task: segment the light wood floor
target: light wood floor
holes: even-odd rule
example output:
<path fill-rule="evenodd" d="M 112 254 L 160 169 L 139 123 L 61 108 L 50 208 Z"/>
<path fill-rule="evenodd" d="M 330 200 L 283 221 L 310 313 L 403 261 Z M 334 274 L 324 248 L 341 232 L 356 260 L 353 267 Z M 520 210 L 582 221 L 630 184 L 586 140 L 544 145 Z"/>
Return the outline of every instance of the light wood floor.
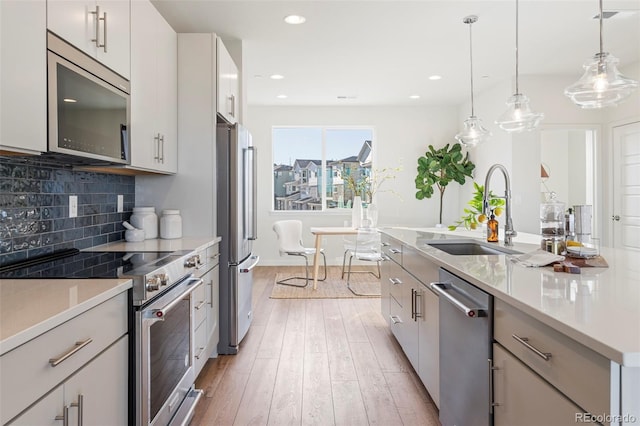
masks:
<path fill-rule="evenodd" d="M 259 267 L 255 270 L 253 301 L 254 317 L 252 325 L 240 348 L 238 355 L 224 355 L 209 360 L 196 381 L 196 387 L 204 390 L 205 394 L 198 405 L 191 425 L 385 425 L 439 425 L 437 409 L 380 314 L 380 300 L 376 298 L 344 299 L 269 299 L 276 273 L 285 270 L 300 273 L 293 268 Z"/>

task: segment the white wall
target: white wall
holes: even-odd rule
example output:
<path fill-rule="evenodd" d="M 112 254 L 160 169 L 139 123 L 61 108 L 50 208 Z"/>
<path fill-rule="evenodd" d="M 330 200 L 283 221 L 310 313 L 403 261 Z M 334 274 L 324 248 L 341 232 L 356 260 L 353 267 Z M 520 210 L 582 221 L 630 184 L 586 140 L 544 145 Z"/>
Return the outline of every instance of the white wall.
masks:
<path fill-rule="evenodd" d="M 258 173 L 261 178 L 258 184 L 258 209 L 260 213 L 258 225 L 258 239 L 254 244 L 255 252 L 259 254 L 263 265 L 291 264 L 297 261 L 278 256 L 276 236 L 271 227 L 275 221 L 288 218 L 300 218 L 306 231 L 304 243 L 308 246 L 313 246 L 313 237 L 308 230 L 313 226 L 342 226 L 345 220 L 350 220 L 350 213 L 273 212 L 271 180 L 272 172 L 272 127 L 289 125 L 348 126 L 369 126 L 374 129 L 374 168 L 397 167 L 401 165 L 403 169 L 391 183 L 401 199 L 389 192 L 379 192 L 376 202 L 379 208 L 379 225 L 433 226 L 438 220 L 439 197 L 421 201 L 415 199 L 415 178 L 417 158 L 425 152 L 429 144 L 439 147 L 454 141 L 453 137 L 457 131 L 456 107 L 425 108 L 413 107 L 283 107 L 249 106 L 245 124 L 252 134 L 254 143 L 258 151 Z M 445 194 L 443 222 L 450 223 L 459 216 L 461 211 L 457 203 L 459 185 L 451 185 Z M 342 237 L 326 237 L 325 247 L 329 263 L 342 262 Z"/>

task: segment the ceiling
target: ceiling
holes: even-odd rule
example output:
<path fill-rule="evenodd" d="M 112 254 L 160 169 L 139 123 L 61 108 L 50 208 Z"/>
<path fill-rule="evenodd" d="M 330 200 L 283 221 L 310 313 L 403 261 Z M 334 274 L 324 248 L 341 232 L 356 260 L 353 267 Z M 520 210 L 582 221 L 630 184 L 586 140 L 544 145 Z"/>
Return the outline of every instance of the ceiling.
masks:
<path fill-rule="evenodd" d="M 242 40 L 248 105 L 455 105 L 470 99 L 469 26 L 462 22 L 465 16 L 473 14 L 480 18 L 473 26 L 473 72 L 475 92 L 512 78 L 515 72 L 515 0 L 485 1 L 431 0 L 393 1 L 297 0 L 291 1 L 247 0 L 152 0 L 154 5 L 177 32 L 214 32 L 227 40 Z M 582 64 L 599 51 L 598 6 L 598 0 L 519 0 L 519 76 L 559 74 L 580 78 Z M 616 10 L 621 12 L 604 22 L 604 50 L 619 58 L 622 66 L 640 60 L 640 0 L 604 1 L 604 11 Z M 289 14 L 305 15 L 306 24 L 288 25 L 282 19 Z M 527 93 L 526 86 L 521 85 L 520 90 L 533 99 L 535 94 Z M 280 80 L 271 80 L 273 73 L 285 76 Z M 431 75 L 443 76 L 439 81 L 428 80 Z M 410 99 L 410 95 L 419 95 L 420 99 Z"/>

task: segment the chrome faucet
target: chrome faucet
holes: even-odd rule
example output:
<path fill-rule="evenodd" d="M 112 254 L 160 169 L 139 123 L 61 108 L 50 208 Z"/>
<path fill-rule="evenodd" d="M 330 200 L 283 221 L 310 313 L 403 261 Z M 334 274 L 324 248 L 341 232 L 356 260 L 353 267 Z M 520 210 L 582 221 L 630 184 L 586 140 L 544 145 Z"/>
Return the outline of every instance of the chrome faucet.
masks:
<path fill-rule="evenodd" d="M 489 200 L 489 185 L 492 174 L 497 168 L 501 171 L 505 180 L 505 193 L 504 197 L 497 197 L 505 199 L 505 209 L 506 219 L 504 227 L 505 240 L 504 243 L 505 246 L 513 246 L 512 238 L 518 234 L 514 229 L 511 214 L 511 198 L 510 179 L 506 168 L 500 164 L 494 164 L 488 171 L 485 180 L 483 196 L 483 214 L 488 217 L 490 213 L 489 208 L 490 207 Z"/>

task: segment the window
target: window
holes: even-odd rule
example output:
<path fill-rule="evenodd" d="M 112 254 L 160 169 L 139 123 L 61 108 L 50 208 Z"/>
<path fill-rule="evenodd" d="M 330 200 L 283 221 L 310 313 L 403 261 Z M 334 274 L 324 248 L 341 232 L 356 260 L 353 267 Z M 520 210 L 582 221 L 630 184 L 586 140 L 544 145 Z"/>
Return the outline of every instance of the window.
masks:
<path fill-rule="evenodd" d="M 351 207 L 354 195 L 361 195 L 364 202 L 368 201 L 367 192 L 372 163 L 373 130 L 369 128 L 331 128 L 309 127 L 275 127 L 273 131 L 273 210 L 325 210 Z"/>

